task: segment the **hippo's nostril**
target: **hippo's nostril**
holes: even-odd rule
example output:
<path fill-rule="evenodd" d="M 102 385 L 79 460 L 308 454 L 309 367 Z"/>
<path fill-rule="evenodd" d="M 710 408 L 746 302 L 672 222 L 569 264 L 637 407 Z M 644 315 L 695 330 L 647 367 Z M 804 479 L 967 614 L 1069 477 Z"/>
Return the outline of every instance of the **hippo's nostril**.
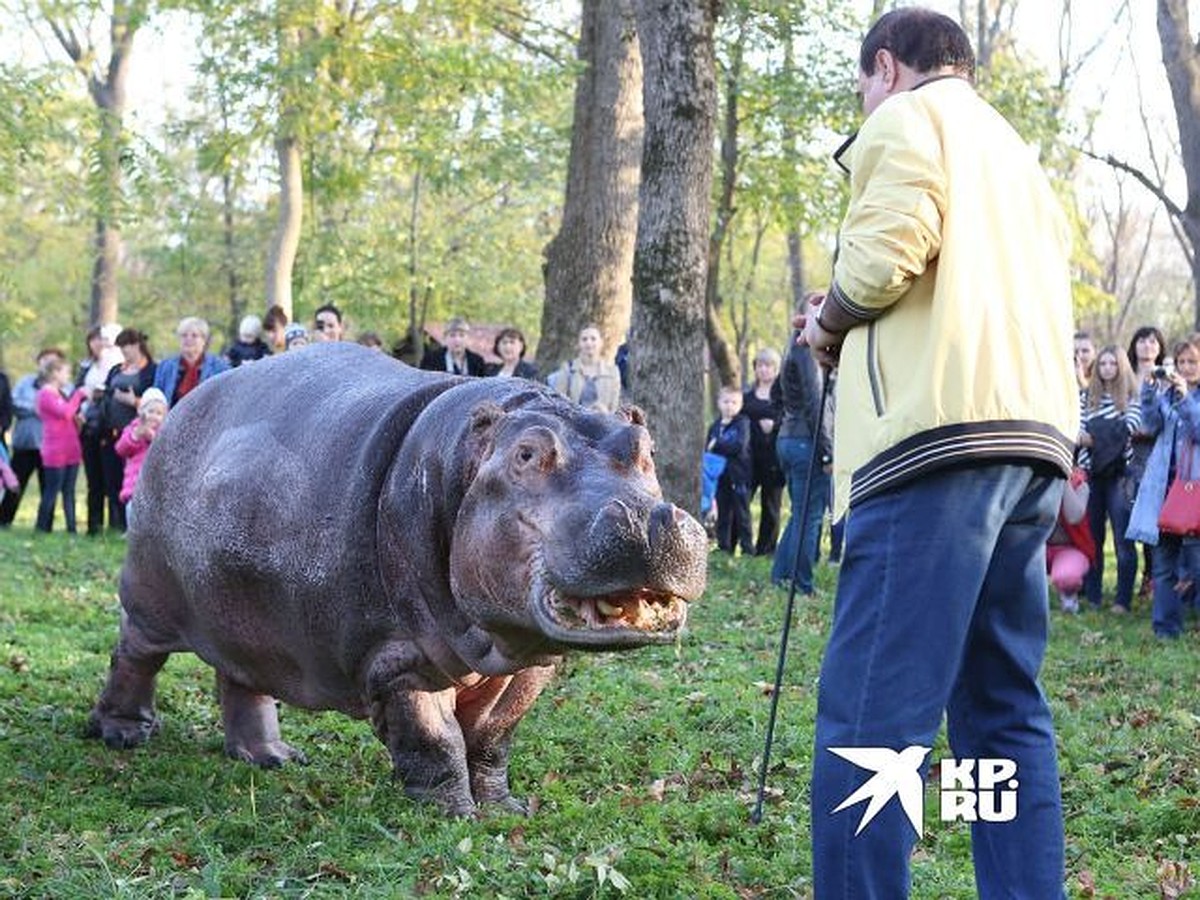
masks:
<path fill-rule="evenodd" d="M 662 539 L 663 535 L 675 528 L 681 511 L 671 503 L 664 503 L 656 504 L 650 515 L 649 526 L 649 543 L 652 548 L 657 547 Z"/>

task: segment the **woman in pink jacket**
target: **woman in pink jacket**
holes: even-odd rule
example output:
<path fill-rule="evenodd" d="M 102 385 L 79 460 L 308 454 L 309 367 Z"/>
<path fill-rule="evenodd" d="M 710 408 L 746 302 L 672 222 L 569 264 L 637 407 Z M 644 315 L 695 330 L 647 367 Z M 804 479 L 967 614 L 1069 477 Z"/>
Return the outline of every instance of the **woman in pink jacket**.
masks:
<path fill-rule="evenodd" d="M 83 452 L 75 415 L 88 394 L 80 387 L 67 400 L 62 393 L 71 382 L 70 367 L 63 358 L 53 355 L 44 363 L 41 373 L 42 387 L 37 394 L 36 411 L 43 424 L 43 437 L 40 451 L 43 468 L 42 493 L 36 520 L 37 531 L 52 532 L 57 495 L 61 494 L 67 533 L 76 533 L 75 486 Z"/>
<path fill-rule="evenodd" d="M 167 399 L 161 390 L 151 387 L 146 390 L 139 399 L 137 417 L 124 428 L 115 446 L 116 453 L 124 459 L 124 475 L 119 500 L 128 505 L 135 489 L 145 457 L 167 413 Z M 132 507 L 126 507 L 127 525 L 132 523 Z"/>

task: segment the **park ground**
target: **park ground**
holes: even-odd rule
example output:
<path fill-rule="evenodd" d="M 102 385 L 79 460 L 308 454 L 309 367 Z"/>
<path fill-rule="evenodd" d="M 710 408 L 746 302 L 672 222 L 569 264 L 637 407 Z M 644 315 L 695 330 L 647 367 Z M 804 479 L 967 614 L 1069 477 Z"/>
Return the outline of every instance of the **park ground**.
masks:
<path fill-rule="evenodd" d="M 709 590 L 692 610 L 689 632 L 678 644 L 623 654 L 572 655 L 516 733 L 512 771 L 513 789 L 536 809 L 529 818 L 494 814 L 470 821 L 447 820 L 405 798 L 392 781 L 386 752 L 365 722 L 284 707 L 283 736 L 306 752 L 311 763 L 267 772 L 225 758 L 210 669 L 187 654 L 172 658 L 160 679 L 161 733 L 144 749 L 115 753 L 81 737 L 90 704 L 101 687 L 117 629 L 116 577 L 125 545 L 120 537 L 37 536 L 31 528 L 32 503 L 27 500 L 14 528 L 0 533 L 0 856 L 0 897 L 458 897 L 801 898 L 811 896 L 807 797 L 817 672 L 831 609 L 837 568 L 819 566 L 817 596 L 798 601 L 761 825 L 750 825 L 786 594 L 768 584 L 768 560 L 711 556 Z M 1167 898 L 1200 896 L 1193 877 L 1200 864 L 1200 630 L 1168 645 L 1152 639 L 1144 599 L 1130 616 L 1053 614 L 1053 633 L 1043 677 L 1058 726 L 1067 837 L 1067 888 L 1071 898 Z M 914 852 L 914 898 L 973 898 L 968 828 L 937 820 L 936 783 L 927 784 L 925 835 Z M 930 758 L 951 755 L 941 741 Z"/>

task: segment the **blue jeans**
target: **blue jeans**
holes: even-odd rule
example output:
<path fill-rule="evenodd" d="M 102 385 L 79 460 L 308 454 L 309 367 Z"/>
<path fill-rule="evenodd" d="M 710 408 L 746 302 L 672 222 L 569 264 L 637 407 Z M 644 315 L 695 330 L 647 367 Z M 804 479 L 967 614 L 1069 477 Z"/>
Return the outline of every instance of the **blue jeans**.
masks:
<path fill-rule="evenodd" d="M 57 496 L 61 493 L 66 529 L 70 533 L 76 532 L 75 490 L 79 464 L 62 467 L 43 467 L 43 487 L 36 520 L 36 529 L 45 532 L 52 531 Z"/>
<path fill-rule="evenodd" d="M 936 472 L 856 505 L 847 517 L 845 545 L 832 626 L 820 676 L 811 798 L 815 898 L 901 898 L 909 895 L 909 857 L 917 836 L 895 795 L 856 838 L 864 803 L 833 813 L 871 774 L 829 751 L 830 747 L 932 748 L 945 711 L 954 758 L 1007 758 L 1017 763 L 1017 816 L 1012 822 L 971 824 L 978 897 L 1064 897 L 1064 837 L 1054 733 L 1049 708 L 1037 681 L 1047 639 L 1048 601 L 1044 548 L 1060 506 L 1063 481 L 1038 474 L 1028 466 L 998 464 Z"/>
<path fill-rule="evenodd" d="M 1200 540 L 1162 533 L 1156 546 L 1152 548 L 1152 559 L 1154 583 L 1152 613 L 1152 625 L 1155 636 L 1170 638 L 1180 637 L 1183 630 L 1183 603 L 1181 594 L 1176 590 L 1181 570 L 1191 579 L 1200 579 Z"/>
<path fill-rule="evenodd" d="M 813 565 L 817 555 L 821 522 L 829 489 L 829 477 L 818 463 L 809 492 L 806 517 L 801 511 L 806 480 L 814 451 L 813 443 L 809 438 L 781 437 L 777 439 L 776 450 L 781 468 L 785 475 L 791 507 L 789 520 L 773 557 L 771 579 L 775 584 L 787 584 L 795 575 L 797 591 L 809 595 L 813 590 Z M 804 551 L 797 562 L 797 541 L 802 533 L 804 541 Z"/>
<path fill-rule="evenodd" d="M 1094 478 L 1090 483 L 1088 511 L 1090 529 L 1097 548 L 1096 558 L 1085 579 L 1083 588 L 1086 599 L 1094 606 L 1101 605 L 1104 559 L 1105 523 L 1111 522 L 1117 567 L 1117 583 L 1115 603 L 1127 610 L 1131 608 L 1133 590 L 1137 569 L 1137 554 L 1134 542 L 1125 538 L 1132 506 L 1132 502 L 1124 476 Z"/>

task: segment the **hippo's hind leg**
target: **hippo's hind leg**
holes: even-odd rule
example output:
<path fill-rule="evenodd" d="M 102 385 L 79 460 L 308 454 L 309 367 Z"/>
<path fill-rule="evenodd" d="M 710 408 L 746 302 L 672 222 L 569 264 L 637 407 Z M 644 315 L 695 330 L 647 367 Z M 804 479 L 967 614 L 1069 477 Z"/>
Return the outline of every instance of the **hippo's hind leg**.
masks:
<path fill-rule="evenodd" d="M 122 613 L 120 635 L 111 657 L 108 679 L 90 714 L 85 733 L 86 737 L 99 738 L 111 749 L 126 749 L 141 745 L 159 730 L 160 722 L 154 710 L 155 680 L 169 653 L 145 649 L 149 643 L 126 614 Z"/>
<path fill-rule="evenodd" d="M 514 729 L 555 673 L 554 665 L 526 668 L 509 678 L 490 679 L 475 688 L 462 690 L 458 695 L 456 714 L 466 742 L 468 767 L 472 793 L 477 803 L 498 805 L 510 811 L 524 814 L 528 812 L 527 805 L 511 795 L 508 778 L 509 753 Z"/>
<path fill-rule="evenodd" d="M 305 762 L 304 754 L 281 739 L 275 698 L 253 691 L 218 671 L 217 676 L 217 690 L 222 711 L 225 736 L 225 750 L 228 756 L 268 768 L 277 768 L 289 761 Z"/>

